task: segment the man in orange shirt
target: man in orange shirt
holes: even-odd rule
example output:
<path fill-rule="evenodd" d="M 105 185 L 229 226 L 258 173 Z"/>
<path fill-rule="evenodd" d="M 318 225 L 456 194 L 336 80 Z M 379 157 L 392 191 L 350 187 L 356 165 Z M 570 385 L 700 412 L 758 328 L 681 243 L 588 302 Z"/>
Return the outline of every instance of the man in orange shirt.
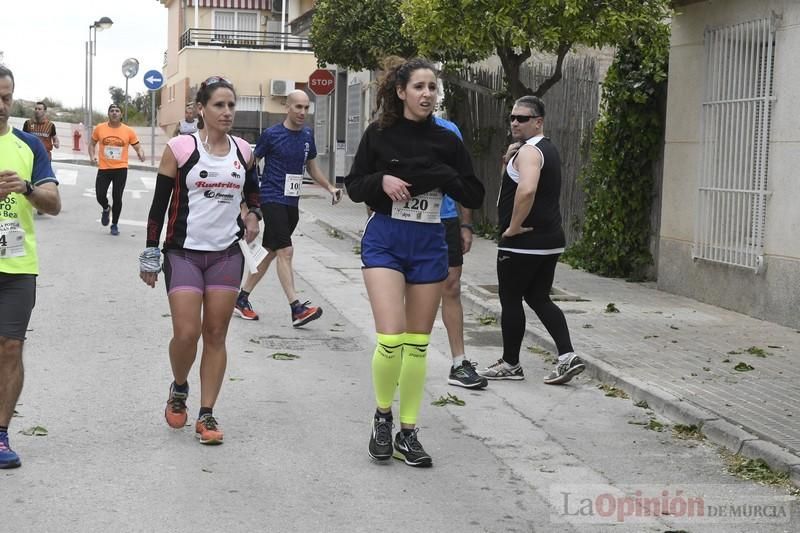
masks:
<path fill-rule="evenodd" d="M 95 188 L 97 201 L 102 206 L 101 225 L 107 226 L 111 214 L 111 223 L 110 234 L 119 235 L 118 223 L 122 207 L 122 198 L 127 178 L 128 162 L 128 147 L 132 145 L 141 162 L 145 161 L 144 151 L 134 130 L 121 122 L 122 112 L 119 106 L 115 104 L 111 104 L 108 109 L 108 121 L 97 125 L 94 129 L 88 149 L 88 153 L 92 163 L 98 165 Z M 108 189 L 113 184 L 112 205 L 110 208 L 107 197 Z M 96 151 L 98 143 L 101 147 Z"/>
<path fill-rule="evenodd" d="M 51 160 L 52 160 L 52 148 L 59 148 L 59 140 L 56 134 L 56 129 L 54 124 L 48 120 L 46 115 L 47 111 L 47 105 L 41 101 L 35 103 L 34 112 L 34 118 L 26 120 L 23 126 L 22 131 L 33 134 L 41 140 Z"/>

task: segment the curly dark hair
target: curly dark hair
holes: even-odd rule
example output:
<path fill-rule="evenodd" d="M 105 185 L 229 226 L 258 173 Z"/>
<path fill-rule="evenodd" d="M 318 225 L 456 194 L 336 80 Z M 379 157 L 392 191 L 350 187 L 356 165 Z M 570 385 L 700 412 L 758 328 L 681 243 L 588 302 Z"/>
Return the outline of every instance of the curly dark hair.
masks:
<path fill-rule="evenodd" d="M 382 65 L 384 74 L 379 83 L 376 101 L 378 109 L 378 123 L 381 129 L 387 127 L 395 123 L 403 114 L 403 102 L 397 94 L 397 87 L 405 88 L 409 82 L 413 72 L 420 69 L 428 69 L 435 73 L 437 72 L 433 63 L 425 58 L 415 58 L 404 60 L 397 56 L 389 56 L 383 60 Z"/>

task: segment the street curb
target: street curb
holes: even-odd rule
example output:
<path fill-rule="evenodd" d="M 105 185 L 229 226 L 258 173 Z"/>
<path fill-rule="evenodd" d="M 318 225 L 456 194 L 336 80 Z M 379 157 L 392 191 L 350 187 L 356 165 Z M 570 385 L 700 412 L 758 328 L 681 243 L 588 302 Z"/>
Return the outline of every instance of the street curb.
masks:
<path fill-rule="evenodd" d="M 734 453 L 753 459 L 762 459 L 775 471 L 789 473 L 789 479 L 795 486 L 800 487 L 800 458 L 782 447 L 748 431 L 711 411 L 678 397 L 651 384 L 629 376 L 616 367 L 592 356 L 582 353 L 581 357 L 586 365 L 586 374 L 602 382 L 612 384 L 625 391 L 634 403 L 646 401 L 649 408 L 676 423 L 696 426 L 709 441 Z M 482 288 L 462 281 L 462 303 L 471 310 L 499 316 L 499 304 L 493 307 L 489 302 L 494 295 Z M 339 228 L 309 212 L 303 211 L 313 217 L 318 225 L 337 232 L 356 243 L 360 243 L 360 236 Z M 530 328 L 526 327 L 526 336 L 552 352 L 557 351 L 551 339 L 543 337 Z"/>

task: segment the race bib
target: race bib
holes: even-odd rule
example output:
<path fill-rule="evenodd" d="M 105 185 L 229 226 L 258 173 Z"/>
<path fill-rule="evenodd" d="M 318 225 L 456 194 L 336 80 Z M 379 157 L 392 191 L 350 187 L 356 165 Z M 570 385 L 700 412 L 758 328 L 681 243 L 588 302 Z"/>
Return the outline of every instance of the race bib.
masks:
<path fill-rule="evenodd" d="M 112 146 L 105 146 L 104 149 L 104 153 L 105 159 L 110 160 L 121 160 L 122 156 L 122 147 Z"/>
<path fill-rule="evenodd" d="M 300 195 L 300 191 L 302 183 L 303 175 L 301 174 L 286 174 L 285 178 L 285 182 L 284 195 L 288 197 L 297 197 Z"/>
<path fill-rule="evenodd" d="M 412 221 L 426 223 L 440 223 L 440 212 L 443 196 L 440 191 L 435 190 L 419 195 L 415 196 L 408 200 L 393 202 L 391 217 L 395 219 Z"/>
<path fill-rule="evenodd" d="M 25 231 L 20 227 L 18 222 L 5 222 L 0 224 L 0 259 L 15 257 L 21 257 L 26 255 L 24 247 Z"/>

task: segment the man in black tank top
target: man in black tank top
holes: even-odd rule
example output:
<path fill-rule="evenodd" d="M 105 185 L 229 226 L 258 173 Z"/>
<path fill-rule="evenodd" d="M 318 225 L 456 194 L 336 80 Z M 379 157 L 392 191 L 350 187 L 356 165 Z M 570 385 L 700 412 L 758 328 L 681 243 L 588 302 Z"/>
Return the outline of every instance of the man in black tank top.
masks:
<path fill-rule="evenodd" d="M 502 308 L 501 325 L 503 340 L 503 358 L 478 373 L 488 379 L 522 380 L 524 375 L 518 358 L 525 329 L 525 316 L 522 300 L 532 308 L 555 342 L 559 355 L 557 366 L 543 381 L 548 384 L 565 384 L 585 369 L 584 363 L 573 351 L 568 328 L 563 312 L 549 298 L 558 259 L 565 246 L 565 236 L 562 228 L 559 200 L 561 185 L 561 163 L 558 151 L 550 140 L 543 135 L 544 104 L 538 97 L 526 96 L 516 101 L 510 116 L 512 135 L 515 141 L 521 141 L 520 147 L 509 155 L 508 162 L 504 170 L 498 202 L 498 221 L 501 233 L 497 263 L 500 299 Z"/>

